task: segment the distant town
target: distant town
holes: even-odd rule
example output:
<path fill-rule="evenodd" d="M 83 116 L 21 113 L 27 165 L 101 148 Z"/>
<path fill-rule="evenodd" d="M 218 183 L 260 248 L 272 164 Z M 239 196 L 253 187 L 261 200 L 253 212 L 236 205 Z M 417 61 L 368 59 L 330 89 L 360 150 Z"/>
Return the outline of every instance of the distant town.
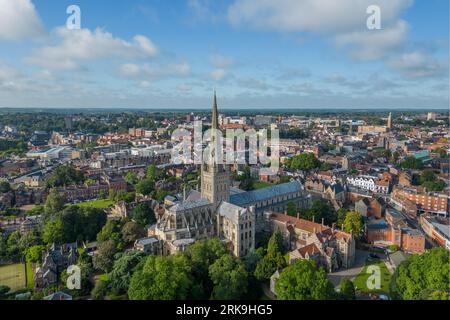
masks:
<path fill-rule="evenodd" d="M 31 112 L 1 109 L 0 125 L 0 299 L 47 300 L 164 300 L 168 299 L 267 300 L 329 300 L 449 299 L 448 273 L 450 253 L 449 113 L 436 111 L 348 112 L 281 111 L 226 111 L 213 96 L 212 108 L 197 112 L 127 111 L 39 110 Z M 172 136 L 178 128 L 190 133 L 200 120 L 204 129 L 266 132 L 278 132 L 279 140 L 269 140 L 269 151 L 280 150 L 276 174 L 262 174 L 265 164 L 231 163 L 174 163 L 173 154 L 182 141 Z M 247 138 L 245 158 L 251 157 Z"/>

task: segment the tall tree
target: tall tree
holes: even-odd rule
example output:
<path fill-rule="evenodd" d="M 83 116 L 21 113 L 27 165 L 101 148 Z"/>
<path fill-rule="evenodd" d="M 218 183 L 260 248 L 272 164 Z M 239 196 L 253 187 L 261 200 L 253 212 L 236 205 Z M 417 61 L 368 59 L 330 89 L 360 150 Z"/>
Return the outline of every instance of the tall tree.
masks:
<path fill-rule="evenodd" d="M 248 285 L 247 274 L 244 264 L 233 257 L 229 254 L 226 254 L 221 257 L 212 264 L 209 268 L 209 275 L 214 284 L 214 287 L 211 298 L 217 300 L 238 300 L 246 294 Z"/>
<path fill-rule="evenodd" d="M 187 299 L 192 283 L 189 274 L 191 269 L 184 255 L 175 255 L 173 256 L 148 256 L 139 264 L 132 276 L 128 290 L 128 295 L 131 300 L 182 300 Z"/>
<path fill-rule="evenodd" d="M 355 298 L 355 288 L 352 281 L 344 277 L 341 279 L 340 286 L 340 293 L 342 298 L 346 300 L 354 300 Z"/>
<path fill-rule="evenodd" d="M 275 288 L 277 296 L 280 300 L 323 300 L 332 299 L 334 296 L 334 288 L 330 281 L 327 278 L 327 274 L 323 268 L 319 268 L 314 260 L 299 260 L 294 264 L 289 266 L 282 271 L 276 283 Z"/>
<path fill-rule="evenodd" d="M 349 211 L 346 216 L 344 222 L 344 231 L 348 232 L 348 233 L 352 232 L 355 236 L 360 236 L 362 233 L 364 225 L 363 222 L 361 215 L 358 212 L 354 211 Z"/>
<path fill-rule="evenodd" d="M 437 291 L 441 291 L 448 292 L 450 280 L 449 274 L 450 266 L 450 253 L 443 248 L 434 248 L 421 255 L 412 255 L 398 267 L 391 281 L 390 286 L 391 292 L 394 298 L 408 300 L 412 299 L 421 294 L 422 291 L 431 289 Z"/>
<path fill-rule="evenodd" d="M 286 265 L 286 261 L 283 255 L 283 241 L 281 235 L 276 231 L 271 237 L 269 241 L 266 255 L 258 262 L 255 271 L 255 277 L 259 280 L 268 280 L 277 269 L 282 270 Z"/>

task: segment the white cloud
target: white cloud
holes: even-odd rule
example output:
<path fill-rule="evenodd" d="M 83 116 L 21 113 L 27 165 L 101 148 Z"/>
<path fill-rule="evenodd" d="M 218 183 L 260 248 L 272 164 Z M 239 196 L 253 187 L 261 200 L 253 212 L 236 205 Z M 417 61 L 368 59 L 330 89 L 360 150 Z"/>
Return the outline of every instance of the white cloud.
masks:
<path fill-rule="evenodd" d="M 230 7 L 228 13 L 228 20 L 234 25 L 248 25 L 256 29 L 282 31 L 297 32 L 344 33 L 367 27 L 366 26 L 366 21 L 369 15 L 365 12 L 369 6 L 375 4 L 381 8 L 381 12 L 383 24 L 389 24 L 396 21 L 402 11 L 412 4 L 413 0 L 377 0 L 374 4 L 374 0 L 296 0 L 237 0 Z"/>
<path fill-rule="evenodd" d="M 407 36 L 409 29 L 408 24 L 399 18 L 403 11 L 413 4 L 413 0 L 338 0 L 236 0 L 234 4 L 230 6 L 228 13 L 229 22 L 237 27 L 243 25 L 262 30 L 284 32 L 300 32 L 324 35 L 329 38 L 340 47 L 347 49 L 352 57 L 359 60 L 374 60 L 383 58 L 402 45 Z M 380 7 L 381 17 L 381 30 L 367 30 L 367 20 L 370 16 L 366 11 L 369 6 L 375 4 Z"/>
<path fill-rule="evenodd" d="M 227 74 L 227 71 L 225 69 L 221 68 L 211 71 L 210 75 L 211 77 L 211 78 L 217 81 L 219 81 L 225 78 Z"/>
<path fill-rule="evenodd" d="M 225 56 L 218 54 L 214 54 L 210 56 L 210 60 L 211 64 L 217 68 L 226 69 L 234 65 L 234 60 L 230 57 Z"/>
<path fill-rule="evenodd" d="M 64 70 L 72 70 L 79 69 L 83 61 L 111 58 L 121 58 L 125 59 L 136 58 L 149 58 L 158 55 L 158 49 L 151 40 L 144 36 L 136 35 L 131 42 L 118 38 L 113 37 L 113 35 L 99 28 L 94 31 L 88 29 L 74 30 L 69 30 L 63 27 L 55 29 L 54 35 L 59 43 L 55 45 L 43 47 L 37 50 L 31 57 L 27 58 L 28 62 L 41 66 L 47 69 Z"/>
<path fill-rule="evenodd" d="M 355 58 L 359 60 L 375 60 L 383 58 L 389 55 L 401 46 L 406 38 L 409 30 L 409 26 L 406 22 L 401 20 L 394 25 L 378 30 L 370 30 L 358 31 L 337 35 L 335 39 L 336 44 L 340 47 L 347 48 L 350 50 L 350 54 Z"/>
<path fill-rule="evenodd" d="M 398 71 L 408 78 L 416 79 L 421 78 L 425 78 L 441 76 L 448 75 L 448 61 L 440 61 L 436 59 L 430 55 L 424 52 L 418 51 L 408 52 L 392 58 L 388 60 L 387 65 L 392 68 Z"/>
<path fill-rule="evenodd" d="M 119 74 L 124 77 L 129 78 L 146 78 L 159 79 L 169 77 L 188 77 L 191 73 L 191 67 L 189 63 L 185 62 L 176 63 L 165 65 L 156 65 L 144 64 L 140 65 L 131 63 L 124 64 L 120 66 L 119 70 Z"/>
<path fill-rule="evenodd" d="M 44 32 L 44 28 L 37 12 L 31 0 L 0 0 L 0 40 L 18 40 L 35 37 L 40 35 Z"/>

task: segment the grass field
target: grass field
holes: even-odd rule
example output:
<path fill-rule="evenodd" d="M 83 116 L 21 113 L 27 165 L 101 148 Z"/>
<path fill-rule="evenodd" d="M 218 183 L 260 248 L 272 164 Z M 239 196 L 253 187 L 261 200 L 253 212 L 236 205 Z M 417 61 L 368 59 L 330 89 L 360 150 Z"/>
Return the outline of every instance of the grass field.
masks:
<path fill-rule="evenodd" d="M 384 294 L 389 294 L 389 285 L 391 278 L 391 274 L 387 268 L 384 262 L 380 260 L 374 260 L 370 261 L 368 260 L 365 265 L 361 272 L 357 275 L 353 282 L 358 291 L 365 293 Z M 372 276 L 372 272 L 368 272 L 368 267 L 373 265 L 374 266 L 378 266 L 380 271 L 380 276 L 381 284 L 380 289 L 369 289 L 367 286 L 368 279 Z"/>
<path fill-rule="evenodd" d="M 5 285 L 10 287 L 12 293 L 13 292 L 26 287 L 26 279 L 25 268 L 24 264 L 13 264 L 9 265 L 0 266 L 0 285 Z"/>
<path fill-rule="evenodd" d="M 98 199 L 100 200 L 95 200 L 79 203 L 74 205 L 81 207 L 88 207 L 100 209 L 105 209 L 115 204 L 115 202 L 111 200 L 107 199 Z"/>
<path fill-rule="evenodd" d="M 273 185 L 267 182 L 261 181 L 257 181 L 255 182 L 254 183 L 254 188 L 256 189 L 260 189 L 265 188 Z"/>

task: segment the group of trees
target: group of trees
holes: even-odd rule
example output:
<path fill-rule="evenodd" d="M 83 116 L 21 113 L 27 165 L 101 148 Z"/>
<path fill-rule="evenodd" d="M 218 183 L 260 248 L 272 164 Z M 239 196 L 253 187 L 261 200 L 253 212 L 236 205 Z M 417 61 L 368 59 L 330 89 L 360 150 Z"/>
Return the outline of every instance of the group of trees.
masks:
<path fill-rule="evenodd" d="M 296 217 L 298 216 L 303 219 L 312 221 L 313 220 L 322 223 L 322 218 L 326 225 L 331 225 L 337 221 L 337 214 L 333 207 L 326 201 L 315 200 L 311 207 L 306 209 L 298 209 L 294 202 L 289 202 L 287 205 L 287 214 Z"/>
<path fill-rule="evenodd" d="M 431 170 L 424 170 L 420 176 L 419 181 L 420 181 L 420 185 L 424 187 L 428 192 L 437 191 L 441 191 L 446 187 L 446 183 L 443 181 L 438 179 L 434 172 Z"/>
<path fill-rule="evenodd" d="M 398 267 L 391 281 L 390 286 L 391 293 L 394 298 L 407 300 L 416 299 L 445 300 L 450 300 L 449 289 L 450 291 L 450 279 L 449 275 L 450 265 L 450 253 L 443 248 L 434 248 L 421 255 L 412 255 Z"/>
<path fill-rule="evenodd" d="M 47 181 L 47 185 L 49 188 L 60 187 L 72 184 L 79 184 L 84 182 L 84 177 L 81 171 L 77 170 L 72 166 L 60 165 L 54 170 L 50 176 Z"/>
<path fill-rule="evenodd" d="M 91 241 L 96 238 L 97 234 L 106 222 L 106 214 L 103 210 L 89 207 L 68 206 L 58 213 L 53 215 L 45 225 L 43 231 L 43 241 L 48 244 L 55 243 L 59 244 L 77 241 L 79 242 L 86 241 Z"/>
<path fill-rule="evenodd" d="M 218 239 L 196 241 L 185 253 L 169 256 L 148 256 L 141 259 L 134 269 L 129 284 L 127 293 L 129 298 L 135 300 L 158 299 L 166 300 L 175 299 L 210 299 L 230 300 L 246 298 L 248 283 L 248 273 L 243 262 L 232 256 Z"/>
<path fill-rule="evenodd" d="M 417 159 L 413 157 L 408 157 L 400 164 L 403 169 L 412 169 L 419 170 L 423 169 L 423 162 L 419 159 Z"/>
<path fill-rule="evenodd" d="M 315 169 L 320 167 L 321 165 L 320 161 L 317 159 L 313 153 L 301 153 L 286 161 L 286 166 L 292 169 L 301 170 L 306 170 L 304 171 Z"/>

